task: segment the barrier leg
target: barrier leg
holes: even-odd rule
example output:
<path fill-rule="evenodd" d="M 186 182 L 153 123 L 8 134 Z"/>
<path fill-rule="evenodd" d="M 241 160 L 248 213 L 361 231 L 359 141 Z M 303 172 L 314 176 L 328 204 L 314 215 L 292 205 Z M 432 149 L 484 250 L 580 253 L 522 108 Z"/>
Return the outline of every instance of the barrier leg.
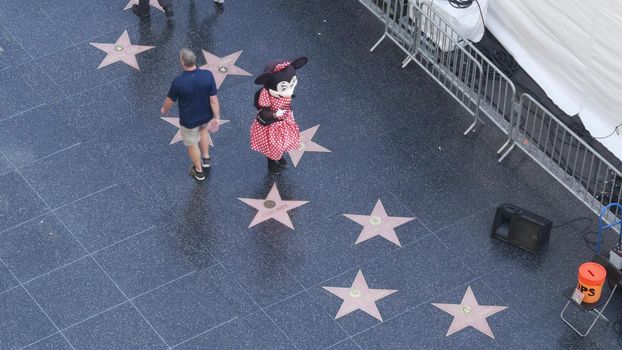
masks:
<path fill-rule="evenodd" d="M 370 50 L 370 52 L 373 52 L 377 47 L 386 37 L 386 31 L 380 38 L 372 47 Z"/>
<path fill-rule="evenodd" d="M 469 134 L 475 127 L 477 124 L 478 120 L 476 118 L 475 120 L 466 130 L 463 134 L 465 136 Z"/>
<path fill-rule="evenodd" d="M 514 141 L 511 145 L 503 154 L 498 160 L 499 163 L 501 163 L 507 156 L 512 151 L 516 144 Z"/>
<path fill-rule="evenodd" d="M 497 150 L 497 154 L 500 154 L 509 144 L 510 146 L 511 140 L 509 137 L 504 144 Z"/>
<path fill-rule="evenodd" d="M 412 61 L 412 57 L 408 56 L 402 61 L 402 68 L 404 68 Z"/>

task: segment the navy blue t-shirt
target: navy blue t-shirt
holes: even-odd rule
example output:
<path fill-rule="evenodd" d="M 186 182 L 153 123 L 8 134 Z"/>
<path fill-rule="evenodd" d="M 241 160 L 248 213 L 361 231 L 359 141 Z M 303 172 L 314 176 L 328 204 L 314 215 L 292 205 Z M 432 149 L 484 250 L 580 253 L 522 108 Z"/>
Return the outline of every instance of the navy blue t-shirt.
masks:
<path fill-rule="evenodd" d="M 213 74 L 208 70 L 202 70 L 198 68 L 192 71 L 185 71 L 179 76 L 174 79 L 167 96 L 174 101 L 178 102 L 178 106 L 180 114 L 180 124 L 187 128 L 195 128 L 210 121 L 213 117 L 209 97 L 217 95 L 217 89 Z"/>

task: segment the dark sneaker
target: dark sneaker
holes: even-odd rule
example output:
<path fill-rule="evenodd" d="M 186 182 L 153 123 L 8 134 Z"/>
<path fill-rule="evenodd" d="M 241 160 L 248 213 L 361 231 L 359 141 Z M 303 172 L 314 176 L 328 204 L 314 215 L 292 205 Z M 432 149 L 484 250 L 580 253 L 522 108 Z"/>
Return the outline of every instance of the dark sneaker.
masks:
<path fill-rule="evenodd" d="M 132 12 L 137 16 L 141 18 L 145 18 L 150 16 L 149 10 L 144 11 L 139 8 L 136 4 L 132 6 Z"/>
<path fill-rule="evenodd" d="M 170 17 L 174 16 L 174 12 L 172 8 L 173 7 L 167 6 L 169 7 L 164 7 L 164 9 L 166 17 Z"/>
<path fill-rule="evenodd" d="M 288 163 L 284 157 L 280 158 L 280 159 L 276 161 L 278 165 L 282 167 L 282 168 L 286 168 L 288 167 Z"/>
<path fill-rule="evenodd" d="M 209 168 L 210 168 L 210 158 L 202 158 L 204 157 L 201 158 L 202 162 L 202 166 L 204 169 Z"/>
<path fill-rule="evenodd" d="M 194 166 L 195 165 L 191 165 L 188 171 L 191 176 L 200 181 L 206 180 L 205 179 L 205 175 L 203 171 L 201 172 L 197 172 Z"/>
<path fill-rule="evenodd" d="M 268 160 L 268 169 L 271 174 L 276 175 L 280 174 L 280 167 L 277 161 L 276 161 L 269 159 Z"/>

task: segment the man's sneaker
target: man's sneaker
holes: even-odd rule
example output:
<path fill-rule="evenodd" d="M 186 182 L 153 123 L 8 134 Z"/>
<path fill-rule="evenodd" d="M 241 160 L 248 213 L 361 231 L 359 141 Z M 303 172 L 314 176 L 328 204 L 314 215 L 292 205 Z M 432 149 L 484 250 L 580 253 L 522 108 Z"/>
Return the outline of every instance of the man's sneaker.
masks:
<path fill-rule="evenodd" d="M 202 158 L 204 157 L 201 158 L 202 166 L 204 169 L 209 168 L 210 168 L 210 158 Z"/>
<path fill-rule="evenodd" d="M 219 4 L 223 4 L 224 2 L 224 0 L 214 0 L 215 3 Z"/>
<path fill-rule="evenodd" d="M 136 4 L 132 6 L 132 12 L 137 16 L 141 18 L 145 18 L 150 16 L 149 10 L 145 11 L 141 10 L 140 9 Z"/>
<path fill-rule="evenodd" d="M 195 165 L 191 165 L 188 171 L 191 176 L 200 181 L 201 181 L 205 180 L 205 176 L 203 171 L 201 172 L 197 172 L 194 166 Z"/>
<path fill-rule="evenodd" d="M 166 17 L 170 17 L 174 16 L 174 12 L 172 7 L 170 6 L 168 6 L 163 8 L 165 12 Z"/>
<path fill-rule="evenodd" d="M 283 168 L 287 168 L 288 167 L 288 163 L 284 157 L 281 158 L 275 162 L 279 163 L 277 164 Z"/>

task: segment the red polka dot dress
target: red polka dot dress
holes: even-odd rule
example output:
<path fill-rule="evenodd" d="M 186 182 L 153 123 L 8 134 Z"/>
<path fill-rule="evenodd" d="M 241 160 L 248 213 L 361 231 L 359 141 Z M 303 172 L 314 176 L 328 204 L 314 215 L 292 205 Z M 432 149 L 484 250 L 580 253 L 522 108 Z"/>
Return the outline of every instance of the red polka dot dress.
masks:
<path fill-rule="evenodd" d="M 282 158 L 284 153 L 290 150 L 299 148 L 300 140 L 299 128 L 295 121 L 293 113 L 291 109 L 291 98 L 281 98 L 270 95 L 267 89 L 263 88 L 260 93 L 258 101 L 259 106 L 265 108 L 270 107 L 274 115 L 279 109 L 285 111 L 284 115 L 280 117 L 281 121 L 264 126 L 255 120 L 252 125 L 250 131 L 250 141 L 252 149 L 261 153 L 273 160 L 278 160 Z"/>

